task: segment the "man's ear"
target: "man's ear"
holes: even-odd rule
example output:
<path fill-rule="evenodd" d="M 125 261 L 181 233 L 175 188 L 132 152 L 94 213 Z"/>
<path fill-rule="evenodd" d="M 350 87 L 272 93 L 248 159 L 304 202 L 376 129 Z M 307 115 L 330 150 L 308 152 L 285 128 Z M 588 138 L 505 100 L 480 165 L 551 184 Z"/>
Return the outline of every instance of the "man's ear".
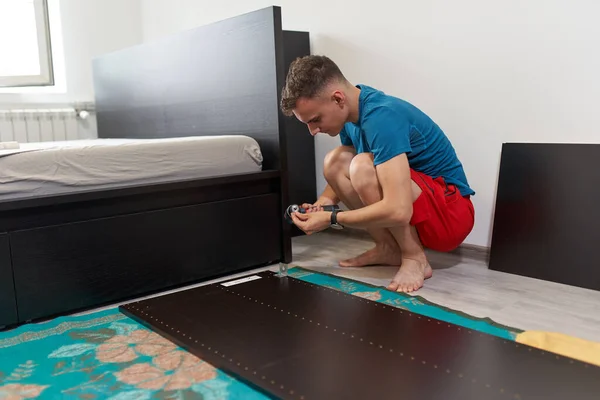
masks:
<path fill-rule="evenodd" d="M 337 104 L 340 106 L 343 106 L 345 101 L 345 97 L 343 93 L 341 91 L 337 90 L 332 94 L 332 100 Z"/>

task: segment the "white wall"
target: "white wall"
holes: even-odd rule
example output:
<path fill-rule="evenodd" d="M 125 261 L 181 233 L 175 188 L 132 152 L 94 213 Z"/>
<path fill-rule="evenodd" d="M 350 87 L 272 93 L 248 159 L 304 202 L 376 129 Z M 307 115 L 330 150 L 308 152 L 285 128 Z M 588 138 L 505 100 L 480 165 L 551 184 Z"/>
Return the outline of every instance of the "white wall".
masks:
<path fill-rule="evenodd" d="M 58 88 L 0 90 L 0 108 L 30 103 L 55 103 L 88 102 L 94 100 L 91 61 L 96 56 L 142 42 L 141 9 L 140 0 L 49 0 L 50 23 L 60 23 L 59 35 L 53 37 L 53 47 L 57 50 Z"/>
<path fill-rule="evenodd" d="M 467 0 L 385 1 L 327 0 L 318 5 L 316 0 L 293 1 L 281 0 L 276 5 L 282 6 L 284 29 L 310 31 L 313 54 L 326 54 L 337 62 L 350 80 L 372 85 L 416 104 L 441 125 L 453 143 L 465 167 L 470 183 L 478 193 L 474 198 L 477 215 L 476 226 L 467 243 L 489 246 L 501 144 L 508 141 L 547 142 L 600 142 L 600 114 L 596 109 L 600 101 L 600 54 L 599 50 L 600 25 L 596 21 L 600 11 L 600 3 L 589 0 L 531 0 L 527 2 L 514 0 L 490 1 Z M 209 1 L 185 0 L 142 0 L 143 39 L 147 40 L 271 5 L 268 1 L 259 0 Z M 319 136 L 316 140 L 319 191 L 324 187 L 321 162 L 326 152 L 338 144 L 338 140 Z"/>

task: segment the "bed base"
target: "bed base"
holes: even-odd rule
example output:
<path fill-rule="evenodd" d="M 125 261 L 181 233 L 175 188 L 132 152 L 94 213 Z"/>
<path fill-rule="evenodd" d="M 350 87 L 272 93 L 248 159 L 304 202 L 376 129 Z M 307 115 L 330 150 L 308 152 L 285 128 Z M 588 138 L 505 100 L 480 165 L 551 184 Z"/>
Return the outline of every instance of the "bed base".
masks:
<path fill-rule="evenodd" d="M 14 294 L 13 274 L 11 265 L 10 254 L 9 239 L 7 234 L 0 234 L 0 327 L 3 325 L 16 323 L 18 320 L 15 293 Z"/>
<path fill-rule="evenodd" d="M 281 195 L 278 171 L 267 171 L 214 178 L 116 189 L 0 203 L 0 301 L 0 326 L 38 320 L 113 303 L 273 263 L 291 261 L 291 243 L 280 212 Z"/>
<path fill-rule="evenodd" d="M 500 400 L 557 399 L 596 399 L 600 390 L 600 368 L 578 361 L 386 305 L 267 271 L 253 276 L 254 280 L 242 278 L 200 287 L 121 306 L 124 313 L 204 360 L 273 396 L 284 399 L 396 399 L 400 398 L 437 399 L 496 399 Z"/>

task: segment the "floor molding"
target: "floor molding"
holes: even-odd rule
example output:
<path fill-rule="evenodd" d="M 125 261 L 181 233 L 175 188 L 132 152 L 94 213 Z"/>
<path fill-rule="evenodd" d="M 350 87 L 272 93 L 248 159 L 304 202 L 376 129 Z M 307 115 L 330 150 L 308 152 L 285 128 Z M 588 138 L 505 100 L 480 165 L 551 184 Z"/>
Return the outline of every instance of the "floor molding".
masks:
<path fill-rule="evenodd" d="M 490 249 L 489 247 L 482 246 L 471 244 L 464 243 L 451 253 L 460 255 L 462 257 L 471 259 L 477 261 L 483 262 L 487 265 L 489 261 Z"/>

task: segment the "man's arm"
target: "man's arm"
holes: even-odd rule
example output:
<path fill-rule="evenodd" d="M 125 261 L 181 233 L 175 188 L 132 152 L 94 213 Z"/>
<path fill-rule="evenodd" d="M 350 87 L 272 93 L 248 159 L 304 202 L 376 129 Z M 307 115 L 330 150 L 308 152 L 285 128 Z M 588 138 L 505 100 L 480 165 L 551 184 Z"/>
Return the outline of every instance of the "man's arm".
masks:
<path fill-rule="evenodd" d="M 338 204 L 340 201 L 339 197 L 336 194 L 329 184 L 327 184 L 323 192 L 315 204 L 322 205 L 329 205 Z"/>
<path fill-rule="evenodd" d="M 322 207 L 328 205 L 333 205 L 338 204 L 340 200 L 328 183 L 323 192 L 319 197 L 316 202 L 312 204 L 308 203 L 304 203 L 300 206 L 305 209 L 309 211 L 306 212 L 311 212 L 322 211 Z"/>
<path fill-rule="evenodd" d="M 389 227 L 397 225 L 405 225 L 410 222 L 412 215 L 413 193 L 411 175 L 407 157 L 404 153 L 394 157 L 387 161 L 377 165 L 376 169 L 379 182 L 382 188 L 382 200 L 371 205 L 355 210 L 342 212 L 337 215 L 337 220 L 341 225 L 350 227 L 363 228 Z"/>

